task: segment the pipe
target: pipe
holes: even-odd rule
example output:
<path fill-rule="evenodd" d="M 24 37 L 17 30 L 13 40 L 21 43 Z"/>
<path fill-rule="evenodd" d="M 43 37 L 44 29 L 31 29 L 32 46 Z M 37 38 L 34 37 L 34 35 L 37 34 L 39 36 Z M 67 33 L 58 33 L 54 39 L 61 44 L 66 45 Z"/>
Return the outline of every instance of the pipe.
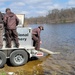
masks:
<path fill-rule="evenodd" d="M 60 54 L 60 52 L 53 52 L 49 50 L 42 48 L 40 48 L 40 51 L 47 52 L 45 53 L 52 54 Z"/>

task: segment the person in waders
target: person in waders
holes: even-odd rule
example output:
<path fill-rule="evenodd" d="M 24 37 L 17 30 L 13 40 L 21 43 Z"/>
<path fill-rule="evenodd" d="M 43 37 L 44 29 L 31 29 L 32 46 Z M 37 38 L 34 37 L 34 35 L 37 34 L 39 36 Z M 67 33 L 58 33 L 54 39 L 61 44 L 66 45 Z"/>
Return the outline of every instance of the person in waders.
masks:
<path fill-rule="evenodd" d="M 35 48 L 35 50 L 39 50 L 40 48 L 40 44 L 42 43 L 41 40 L 40 36 L 41 30 L 44 30 L 44 27 L 42 26 L 37 27 L 39 28 L 34 28 L 32 31 L 32 35 L 33 45 Z"/>
<path fill-rule="evenodd" d="M 7 8 L 6 10 L 6 14 L 4 16 L 5 30 L 6 43 L 6 47 L 7 47 L 11 48 L 11 44 L 12 36 L 15 42 L 15 47 L 19 47 L 18 36 L 18 34 L 16 30 L 16 26 L 18 25 L 19 21 L 19 20 L 16 15 L 12 12 L 11 12 L 10 8 Z"/>
<path fill-rule="evenodd" d="M 0 13 L 0 48 L 2 48 L 3 44 L 3 25 L 4 27 L 3 20 L 3 16 L 1 12 Z"/>

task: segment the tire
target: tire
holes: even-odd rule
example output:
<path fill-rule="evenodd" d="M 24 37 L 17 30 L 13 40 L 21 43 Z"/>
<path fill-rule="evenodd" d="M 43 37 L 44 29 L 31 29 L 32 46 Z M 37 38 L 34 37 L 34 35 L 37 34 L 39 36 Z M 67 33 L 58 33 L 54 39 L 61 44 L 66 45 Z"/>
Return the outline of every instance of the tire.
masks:
<path fill-rule="evenodd" d="M 6 57 L 5 53 L 4 53 L 0 51 L 0 68 L 1 68 L 5 65 L 6 61 Z"/>
<path fill-rule="evenodd" d="M 28 55 L 26 51 L 22 50 L 15 50 L 17 51 L 13 51 L 10 55 L 10 63 L 14 66 L 20 66 L 26 64 L 28 60 Z"/>

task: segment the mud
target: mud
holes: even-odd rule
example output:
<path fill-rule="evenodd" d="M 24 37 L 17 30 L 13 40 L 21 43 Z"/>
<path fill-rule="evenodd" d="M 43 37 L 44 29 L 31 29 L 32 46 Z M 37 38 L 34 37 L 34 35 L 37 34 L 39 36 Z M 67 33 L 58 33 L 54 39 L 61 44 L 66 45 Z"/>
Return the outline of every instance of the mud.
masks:
<path fill-rule="evenodd" d="M 9 59 L 6 65 L 2 68 L 0 70 L 0 74 L 3 75 L 8 75 L 6 74 L 10 75 L 7 73 L 11 72 L 15 73 L 12 75 L 44 75 L 42 64 L 44 60 L 45 61 L 49 56 L 50 58 L 50 55 L 46 55 L 46 56 L 39 58 L 34 57 L 29 60 L 28 63 L 22 66 L 16 67 L 14 67 L 9 64 Z"/>

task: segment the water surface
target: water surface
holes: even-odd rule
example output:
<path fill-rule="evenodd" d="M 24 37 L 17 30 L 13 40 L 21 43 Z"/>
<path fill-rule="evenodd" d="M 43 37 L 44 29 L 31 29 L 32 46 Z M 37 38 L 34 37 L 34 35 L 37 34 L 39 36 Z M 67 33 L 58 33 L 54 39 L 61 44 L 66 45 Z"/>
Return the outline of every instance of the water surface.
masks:
<path fill-rule="evenodd" d="M 53 24 L 47 25 L 49 24 L 43 24 L 44 28 L 44 31 L 41 32 L 41 38 L 42 42 L 41 47 L 45 48 L 52 51 L 58 51 L 64 54 L 64 58 L 67 54 L 66 54 L 67 52 L 69 56 L 69 54 L 73 56 L 72 58 L 73 60 L 75 56 L 72 55 L 75 53 L 75 23 L 71 23 L 69 24 Z M 37 27 L 40 25 L 31 25 L 29 26 L 33 28 L 32 29 Z M 68 57 L 67 58 L 68 60 Z"/>

